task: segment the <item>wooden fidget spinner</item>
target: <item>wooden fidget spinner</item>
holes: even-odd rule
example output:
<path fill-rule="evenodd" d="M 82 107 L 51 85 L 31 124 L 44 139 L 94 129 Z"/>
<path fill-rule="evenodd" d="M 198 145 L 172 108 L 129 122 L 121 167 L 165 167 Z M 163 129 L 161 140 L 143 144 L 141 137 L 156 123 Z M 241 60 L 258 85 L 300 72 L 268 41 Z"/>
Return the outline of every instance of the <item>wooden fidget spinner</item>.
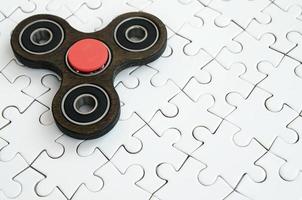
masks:
<path fill-rule="evenodd" d="M 64 19 L 51 15 L 36 15 L 28 18 L 19 23 L 12 33 L 11 44 L 14 53 L 17 59 L 26 66 L 33 68 L 44 68 L 52 70 L 61 76 L 62 82 L 59 90 L 55 96 L 52 103 L 52 112 L 57 125 L 64 133 L 79 139 L 91 139 L 99 137 L 105 134 L 112 129 L 119 119 L 120 111 L 120 103 L 118 95 L 113 85 L 113 81 L 116 74 L 127 67 L 135 65 L 143 65 L 155 60 L 164 52 L 167 40 L 167 33 L 164 25 L 156 16 L 141 12 L 133 12 L 121 15 L 116 18 L 105 28 L 99 31 L 92 33 L 86 33 L 80 32 L 71 27 Z"/>

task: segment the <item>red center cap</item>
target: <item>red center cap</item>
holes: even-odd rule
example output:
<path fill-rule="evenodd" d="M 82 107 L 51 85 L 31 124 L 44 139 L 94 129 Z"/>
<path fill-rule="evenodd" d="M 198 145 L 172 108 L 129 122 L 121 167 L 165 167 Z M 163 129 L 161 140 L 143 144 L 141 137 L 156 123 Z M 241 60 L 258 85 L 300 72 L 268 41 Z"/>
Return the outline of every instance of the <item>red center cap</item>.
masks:
<path fill-rule="evenodd" d="M 109 54 L 107 46 L 102 42 L 98 40 L 89 38 L 90 39 L 83 39 L 78 41 L 71 46 L 68 52 L 67 58 L 68 60 L 69 65 L 75 70 L 79 72 L 85 73 L 89 73 L 94 72 L 103 68 L 104 68 L 108 60 Z"/>

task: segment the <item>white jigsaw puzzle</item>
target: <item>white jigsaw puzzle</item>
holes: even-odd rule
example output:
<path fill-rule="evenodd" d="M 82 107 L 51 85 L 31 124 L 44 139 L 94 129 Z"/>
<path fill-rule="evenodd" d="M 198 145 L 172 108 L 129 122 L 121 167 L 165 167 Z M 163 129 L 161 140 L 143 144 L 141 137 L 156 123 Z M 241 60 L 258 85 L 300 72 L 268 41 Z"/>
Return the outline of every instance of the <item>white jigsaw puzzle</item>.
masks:
<path fill-rule="evenodd" d="M 224 200 L 302 200 L 302 160 L 300 154 L 302 150 L 302 93 L 302 13 L 302 0 L 10 0 L 1 2 L 0 11 L 0 200 L 83 200 L 90 199 L 176 200 L 191 199 Z M 160 59 L 143 66 L 132 66 L 115 75 L 114 84 L 121 102 L 121 116 L 115 127 L 104 136 L 91 140 L 78 140 L 63 134 L 57 126 L 52 115 L 52 101 L 61 85 L 61 76 L 48 70 L 31 69 L 19 63 L 12 50 L 10 40 L 14 27 L 25 18 L 38 14 L 51 14 L 63 18 L 76 29 L 85 33 L 101 30 L 121 13 L 140 11 L 151 13 L 163 21 L 167 29 L 167 47 Z"/>

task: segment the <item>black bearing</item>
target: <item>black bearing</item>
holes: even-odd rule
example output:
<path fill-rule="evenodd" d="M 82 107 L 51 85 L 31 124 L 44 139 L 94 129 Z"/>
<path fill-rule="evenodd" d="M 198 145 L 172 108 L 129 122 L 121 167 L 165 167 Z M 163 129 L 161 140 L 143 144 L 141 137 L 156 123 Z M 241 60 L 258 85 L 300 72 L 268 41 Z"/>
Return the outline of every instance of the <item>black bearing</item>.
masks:
<path fill-rule="evenodd" d="M 133 17 L 123 21 L 116 27 L 114 35 L 116 43 L 121 47 L 126 50 L 135 52 L 144 51 L 152 47 L 157 41 L 159 37 L 159 32 L 157 26 L 150 20 L 146 18 L 140 17 Z M 131 29 L 136 29 L 134 28 L 140 29 L 142 30 L 137 30 L 140 32 L 145 31 L 145 35 L 141 37 L 143 38 L 137 40 L 137 41 L 129 39 L 127 35 Z"/>
<path fill-rule="evenodd" d="M 65 117 L 71 122 L 75 124 L 82 125 L 88 125 L 93 124 L 99 121 L 104 118 L 108 111 L 110 106 L 110 101 L 108 96 L 104 89 L 98 86 L 90 84 L 83 84 L 75 87 L 71 89 L 67 92 L 63 98 L 61 106 L 62 107 L 62 111 Z M 93 109 L 87 113 L 83 113 L 78 110 L 75 106 L 79 97 L 86 97 L 84 96 L 94 99 L 96 103 L 95 104 Z"/>
<path fill-rule="evenodd" d="M 56 22 L 50 20 L 44 19 L 46 20 L 38 20 L 33 22 L 29 24 L 21 31 L 19 39 L 19 42 L 22 48 L 28 52 L 34 54 L 42 54 L 49 53 L 53 51 L 59 47 L 63 41 L 64 37 L 64 32 L 61 26 Z M 35 37 L 39 40 L 43 39 L 43 33 L 48 37 L 50 37 L 46 39 L 48 40 L 43 43 L 39 44 L 39 42 L 36 42 L 34 38 Z M 34 35 L 37 34 L 37 36 Z"/>

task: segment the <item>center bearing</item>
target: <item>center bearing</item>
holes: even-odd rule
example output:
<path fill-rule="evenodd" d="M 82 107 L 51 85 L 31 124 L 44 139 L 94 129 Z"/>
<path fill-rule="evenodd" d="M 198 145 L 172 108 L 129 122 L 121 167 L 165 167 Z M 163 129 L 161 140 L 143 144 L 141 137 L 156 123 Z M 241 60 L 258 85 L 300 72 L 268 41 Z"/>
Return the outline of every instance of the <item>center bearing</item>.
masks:
<path fill-rule="evenodd" d="M 110 51 L 106 44 L 105 44 L 99 40 L 90 38 L 86 38 L 88 39 L 83 39 L 76 42 L 70 47 L 66 55 L 66 63 L 71 70 L 76 73 L 82 75 L 93 75 L 102 71 L 108 66 L 110 61 L 111 57 Z"/>

